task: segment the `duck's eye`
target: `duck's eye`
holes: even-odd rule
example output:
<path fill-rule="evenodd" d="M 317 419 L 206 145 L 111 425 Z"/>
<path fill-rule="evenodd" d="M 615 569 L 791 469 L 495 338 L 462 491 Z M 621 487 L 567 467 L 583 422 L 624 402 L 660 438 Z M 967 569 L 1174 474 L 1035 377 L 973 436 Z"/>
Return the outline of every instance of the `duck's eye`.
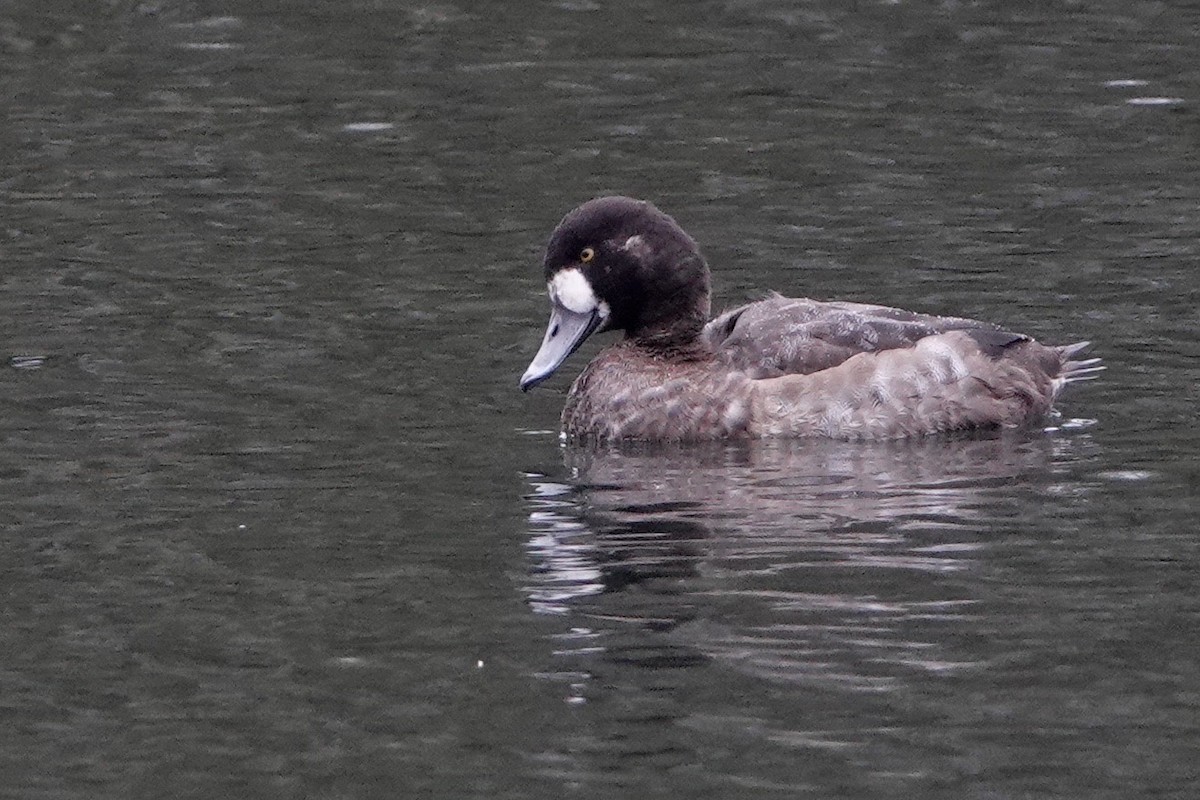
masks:
<path fill-rule="evenodd" d="M 593 260 L 595 256 L 595 250 L 591 247 L 584 247 L 580 253 L 579 257 L 580 261 L 585 263 Z"/>

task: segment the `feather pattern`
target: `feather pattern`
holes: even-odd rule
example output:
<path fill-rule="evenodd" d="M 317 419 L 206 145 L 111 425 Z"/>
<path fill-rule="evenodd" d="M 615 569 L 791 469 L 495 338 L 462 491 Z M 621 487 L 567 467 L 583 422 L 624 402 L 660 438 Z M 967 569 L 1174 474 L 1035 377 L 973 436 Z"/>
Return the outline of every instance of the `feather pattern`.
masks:
<path fill-rule="evenodd" d="M 571 269 L 592 288 L 605 318 L 572 330 L 623 330 L 625 338 L 601 352 L 573 383 L 561 417 L 565 434 L 584 439 L 700 440 L 704 439 L 818 436 L 865 440 L 902 438 L 953 431 L 1029 425 L 1045 417 L 1066 384 L 1093 379 L 1103 368 L 1098 358 L 1077 358 L 1090 343 L 1049 346 L 994 324 L 958 317 L 928 315 L 885 306 L 784 297 L 778 294 L 728 310 L 705 324 L 710 303 L 708 269 L 693 240 L 669 217 L 648 203 L 617 197 L 591 201 L 570 213 L 552 235 L 544 264 L 548 281 Z M 531 368 L 522 379 L 524 389 L 545 378 L 582 340 L 554 343 L 563 312 L 557 310 L 534 365 L 551 364 L 549 371 Z"/>

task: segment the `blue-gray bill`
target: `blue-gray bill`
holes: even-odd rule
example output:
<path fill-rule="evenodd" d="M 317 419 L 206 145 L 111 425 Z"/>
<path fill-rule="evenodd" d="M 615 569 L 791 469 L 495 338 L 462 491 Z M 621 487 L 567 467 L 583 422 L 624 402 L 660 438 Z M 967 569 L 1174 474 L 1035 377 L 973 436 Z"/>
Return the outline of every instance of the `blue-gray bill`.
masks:
<path fill-rule="evenodd" d="M 540 348 L 520 380 L 519 385 L 522 391 L 526 391 L 546 379 L 600 326 L 603 318 L 597 310 L 582 313 L 574 312 L 558 303 L 553 303 L 547 330 Z"/>

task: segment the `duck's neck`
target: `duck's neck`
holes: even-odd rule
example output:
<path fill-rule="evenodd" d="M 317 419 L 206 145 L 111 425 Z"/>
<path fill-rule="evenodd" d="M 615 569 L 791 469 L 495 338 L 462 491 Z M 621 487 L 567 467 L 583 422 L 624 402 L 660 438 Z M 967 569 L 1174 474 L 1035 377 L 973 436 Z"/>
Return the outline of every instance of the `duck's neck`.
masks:
<path fill-rule="evenodd" d="M 701 335 L 706 320 L 705 315 L 698 315 L 673 320 L 669 325 L 649 326 L 627 333 L 626 340 L 639 347 L 655 354 L 675 358 L 695 358 L 711 356 L 711 349 L 705 342 Z"/>
<path fill-rule="evenodd" d="M 688 239 L 688 250 L 671 260 L 672 268 L 655 270 L 644 281 L 632 304 L 634 311 L 626 321 L 626 338 L 646 349 L 677 355 L 705 350 L 702 334 L 711 310 L 709 273 L 705 262 Z"/>

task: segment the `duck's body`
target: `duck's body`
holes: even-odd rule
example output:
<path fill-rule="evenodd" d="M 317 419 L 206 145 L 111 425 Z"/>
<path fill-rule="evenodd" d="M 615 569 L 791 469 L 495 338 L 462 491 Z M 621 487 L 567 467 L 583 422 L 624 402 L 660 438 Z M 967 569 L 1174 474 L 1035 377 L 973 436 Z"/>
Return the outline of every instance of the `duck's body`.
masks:
<path fill-rule="evenodd" d="M 706 323 L 709 307 L 708 270 L 693 241 L 670 218 L 648 203 L 618 197 L 593 200 L 570 213 L 557 228 L 546 251 L 546 271 L 553 309 L 544 344 L 520 383 L 526 390 L 549 375 L 593 330 L 624 329 L 625 339 L 601 352 L 572 385 L 562 416 L 563 432 L 577 438 L 664 440 L 820 436 L 860 439 L 888 439 L 979 428 L 1018 427 L 1045 418 L 1062 386 L 1096 371 L 1097 360 L 1072 361 L 1087 343 L 1056 348 L 975 320 L 924 315 L 881 306 L 772 297 L 737 308 Z"/>

